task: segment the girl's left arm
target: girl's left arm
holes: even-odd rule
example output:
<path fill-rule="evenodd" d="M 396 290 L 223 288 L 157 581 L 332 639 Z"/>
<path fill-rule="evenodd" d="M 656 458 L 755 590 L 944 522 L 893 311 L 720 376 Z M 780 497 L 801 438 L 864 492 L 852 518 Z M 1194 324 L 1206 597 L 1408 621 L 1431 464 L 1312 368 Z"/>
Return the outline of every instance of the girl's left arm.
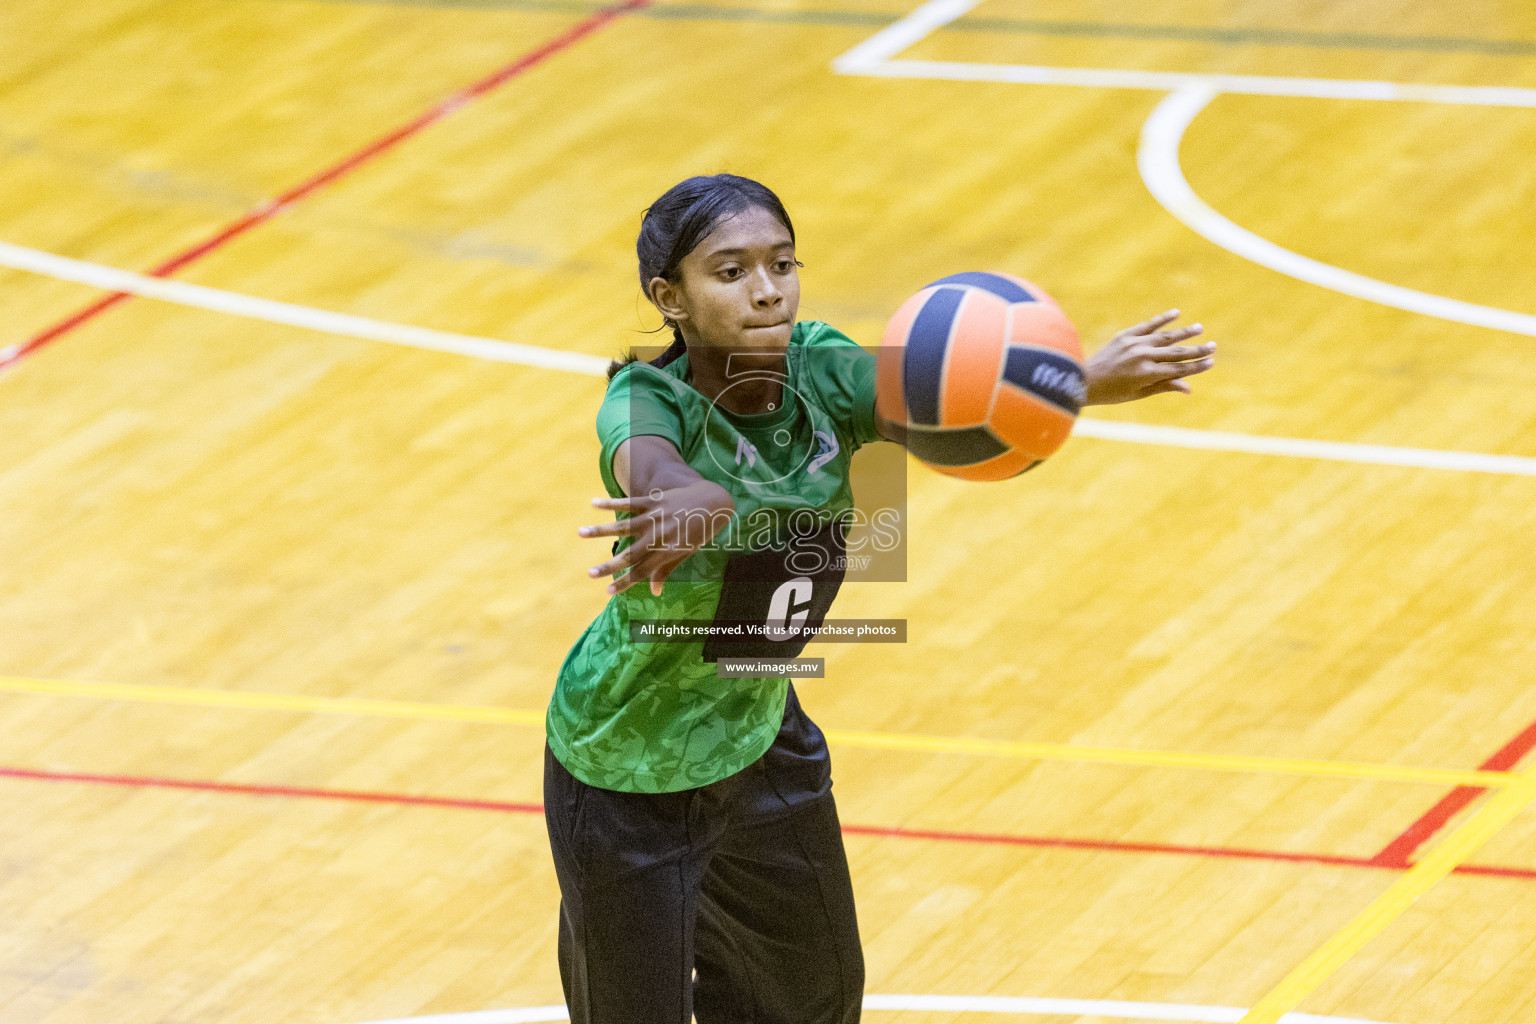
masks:
<path fill-rule="evenodd" d="M 1086 362 L 1087 405 L 1123 403 L 1166 392 L 1191 393 L 1190 384 L 1184 379 L 1210 370 L 1214 365 L 1215 342 L 1193 345 L 1178 344 L 1202 333 L 1204 328 L 1197 323 L 1187 327 L 1161 329 L 1181 315 L 1179 309 L 1173 309 L 1118 333 Z"/>

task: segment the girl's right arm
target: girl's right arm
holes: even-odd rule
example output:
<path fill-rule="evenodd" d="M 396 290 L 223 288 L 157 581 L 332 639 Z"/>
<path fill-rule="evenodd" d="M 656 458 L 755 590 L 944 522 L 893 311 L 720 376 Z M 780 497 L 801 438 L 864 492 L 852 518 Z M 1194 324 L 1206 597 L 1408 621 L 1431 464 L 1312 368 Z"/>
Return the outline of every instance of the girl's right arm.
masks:
<path fill-rule="evenodd" d="M 635 435 L 619 445 L 613 457 L 613 475 L 626 496 L 619 498 L 593 498 L 593 506 L 611 511 L 634 513 L 630 518 L 578 528 L 582 537 L 632 536 L 635 540 L 615 557 L 589 570 L 589 577 L 615 576 L 607 591 L 616 594 L 642 580 L 650 579 L 652 594 L 660 596 L 664 581 L 678 565 L 714 537 L 730 521 L 736 506 L 728 491 L 698 474 L 684 460 L 672 442 L 657 435 Z M 629 570 L 621 579 L 615 575 L 624 569 Z"/>

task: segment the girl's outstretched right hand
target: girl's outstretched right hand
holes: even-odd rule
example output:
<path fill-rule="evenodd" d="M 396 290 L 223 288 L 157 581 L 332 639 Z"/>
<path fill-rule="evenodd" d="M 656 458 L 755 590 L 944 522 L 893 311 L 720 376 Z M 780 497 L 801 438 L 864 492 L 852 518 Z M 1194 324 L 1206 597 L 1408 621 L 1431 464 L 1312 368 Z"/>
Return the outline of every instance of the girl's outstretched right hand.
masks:
<path fill-rule="evenodd" d="M 729 523 L 736 509 L 733 498 L 723 487 L 696 475 L 693 481 L 681 481 L 669 488 L 653 487 L 642 497 L 592 498 L 592 506 L 617 513 L 630 512 L 630 517 L 603 524 L 579 527 L 578 534 L 584 537 L 632 536 L 633 542 L 613 558 L 587 571 L 590 578 L 614 575 L 614 581 L 607 587 L 610 594 L 619 593 L 643 580 L 650 579 L 652 595 L 660 595 L 665 581 L 676 567 L 709 541 Z"/>

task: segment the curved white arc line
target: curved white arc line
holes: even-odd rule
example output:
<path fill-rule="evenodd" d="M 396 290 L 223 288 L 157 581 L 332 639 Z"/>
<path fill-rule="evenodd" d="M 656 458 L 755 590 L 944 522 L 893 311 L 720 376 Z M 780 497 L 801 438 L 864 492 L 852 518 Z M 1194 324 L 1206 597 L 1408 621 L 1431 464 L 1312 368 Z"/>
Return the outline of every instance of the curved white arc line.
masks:
<path fill-rule="evenodd" d="M 1125 1020 L 1193 1022 L 1197 1024 L 1236 1024 L 1247 1011 L 1243 1008 L 1215 1006 L 1049 998 L 945 995 L 869 994 L 863 997 L 864 1010 L 888 1010 L 968 1012 L 1020 1015 L 1091 1016 Z M 550 1006 L 496 1010 L 374 1021 L 369 1024 L 529 1024 L 570 1019 L 563 1004 Z M 1386 1024 L 1379 1021 L 1291 1012 L 1281 1017 L 1281 1024 Z"/>
<path fill-rule="evenodd" d="M 609 361 L 600 357 L 381 321 L 244 295 L 173 280 L 155 278 L 0 242 L 0 265 L 100 288 L 246 318 L 364 339 L 491 360 L 600 376 L 605 373 Z"/>
<path fill-rule="evenodd" d="M 392 323 L 305 307 L 169 280 L 159 279 L 0 242 L 0 266 L 177 304 L 306 329 L 479 358 L 599 376 L 604 375 L 607 361 L 600 357 Z M 1536 477 L 1536 458 L 1450 450 L 1437 450 L 1207 431 L 1079 417 L 1073 432 L 1078 436 L 1138 444 L 1383 465 Z"/>
<path fill-rule="evenodd" d="M 1536 337 L 1536 316 L 1460 301 L 1383 282 L 1305 257 L 1277 245 L 1232 222 L 1205 203 L 1190 187 L 1179 164 L 1179 148 L 1183 135 L 1195 118 L 1219 92 L 1206 84 L 1190 84 L 1173 91 L 1158 104 L 1144 124 L 1137 155 L 1138 169 L 1151 194 L 1170 214 L 1207 240 L 1244 258 L 1291 277 L 1372 302 L 1449 321 Z"/>

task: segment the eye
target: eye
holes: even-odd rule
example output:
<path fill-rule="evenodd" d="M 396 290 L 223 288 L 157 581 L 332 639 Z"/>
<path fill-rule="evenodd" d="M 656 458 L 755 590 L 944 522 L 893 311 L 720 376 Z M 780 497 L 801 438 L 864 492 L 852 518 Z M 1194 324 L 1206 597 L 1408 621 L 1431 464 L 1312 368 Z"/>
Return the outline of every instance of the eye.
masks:
<path fill-rule="evenodd" d="M 786 273 L 790 272 L 791 267 L 803 267 L 803 263 L 797 260 L 792 260 L 787 258 L 783 258 L 776 262 L 775 269 L 780 273 Z"/>
<path fill-rule="evenodd" d="M 729 266 L 721 269 L 718 273 L 726 280 L 729 281 L 734 280 L 744 272 L 741 267 Z"/>

